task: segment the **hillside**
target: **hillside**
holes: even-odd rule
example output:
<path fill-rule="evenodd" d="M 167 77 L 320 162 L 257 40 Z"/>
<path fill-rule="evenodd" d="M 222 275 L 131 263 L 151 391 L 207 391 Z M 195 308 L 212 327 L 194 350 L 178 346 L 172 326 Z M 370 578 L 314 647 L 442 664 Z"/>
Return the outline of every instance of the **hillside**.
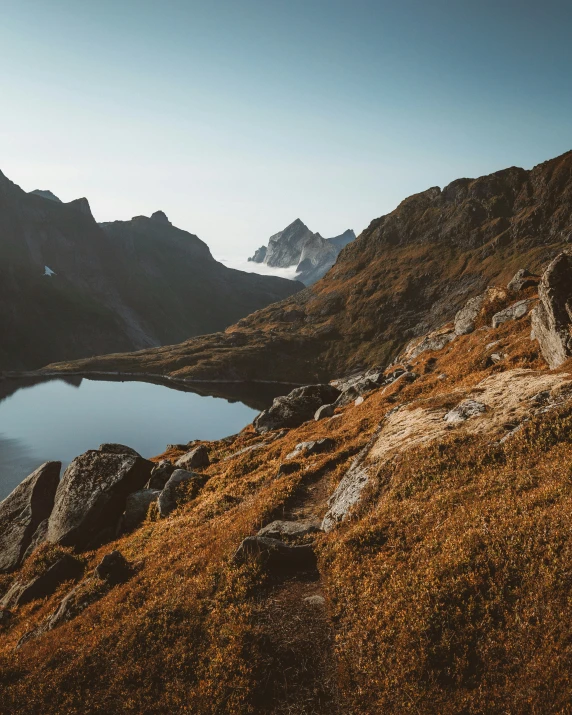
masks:
<path fill-rule="evenodd" d="M 572 706 L 569 675 L 572 664 L 572 604 L 570 599 L 572 412 L 571 360 L 550 371 L 542 356 L 548 344 L 531 338 L 531 309 L 536 323 L 571 298 L 572 282 L 556 282 L 572 266 L 565 256 L 552 264 L 536 290 L 537 277 L 522 275 L 508 287 L 500 282 L 435 332 L 411 341 L 391 367 L 335 381 L 332 386 L 307 387 L 279 400 L 239 434 L 219 441 L 176 446 L 158 457 L 138 524 L 117 538 L 109 533 L 109 518 L 125 507 L 125 495 L 109 487 L 109 504 L 88 527 L 108 528 L 103 545 L 81 546 L 80 533 L 63 530 L 65 509 L 78 510 L 93 461 L 107 465 L 102 481 L 111 477 L 110 465 L 138 465 L 146 481 L 151 467 L 119 445 L 107 445 L 80 458 L 82 477 L 72 469 L 61 481 L 46 532 L 53 543 L 41 546 L 23 564 L 0 580 L 0 681 L 3 685 L 0 711 L 8 713 L 91 713 L 126 712 L 357 714 L 418 712 L 426 714 L 531 713 L 568 712 Z M 324 406 L 312 417 L 318 392 L 336 404 Z M 570 335 L 570 315 L 551 328 Z M 12 518 L 0 509 L 4 543 Z M 172 472 L 181 465 L 192 472 Z"/>
<path fill-rule="evenodd" d="M 288 296 L 302 288 L 294 282 L 231 270 L 214 260 L 206 244 L 195 236 L 172 226 L 161 211 L 149 218 L 137 217 L 131 221 L 97 225 L 86 199 L 81 199 L 65 204 L 48 191 L 37 191 L 27 194 L 0 173 L 0 327 L 3 338 L 0 347 L 0 370 L 37 368 L 55 360 L 72 359 L 101 353 L 123 351 L 178 342 L 191 336 L 223 329 L 251 312 Z"/>
<path fill-rule="evenodd" d="M 536 273 L 567 244 L 572 235 L 572 151 L 530 170 L 511 168 L 476 179 L 458 179 L 442 190 L 436 187 L 406 199 L 391 213 L 373 221 L 358 238 L 343 249 L 334 267 L 317 283 L 290 298 L 252 314 L 221 333 L 203 336 L 172 347 L 55 366 L 56 370 L 113 370 L 167 374 L 191 380 L 269 380 L 301 382 L 323 381 L 367 366 L 386 365 L 406 341 L 451 320 L 468 297 L 480 293 L 490 283 L 505 283 L 522 266 Z"/>

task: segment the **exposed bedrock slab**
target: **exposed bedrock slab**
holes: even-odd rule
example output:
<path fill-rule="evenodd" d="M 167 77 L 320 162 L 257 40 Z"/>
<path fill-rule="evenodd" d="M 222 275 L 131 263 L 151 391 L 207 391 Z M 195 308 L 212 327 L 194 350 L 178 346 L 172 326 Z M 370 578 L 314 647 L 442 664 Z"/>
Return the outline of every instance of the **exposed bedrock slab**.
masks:
<path fill-rule="evenodd" d="M 0 572 L 8 572 L 17 568 L 23 559 L 29 546 L 35 539 L 36 532 L 40 526 L 50 515 L 54 504 L 54 500 L 58 486 L 61 467 L 61 462 L 47 462 L 41 466 L 30 475 L 7 497 L 0 504 Z"/>

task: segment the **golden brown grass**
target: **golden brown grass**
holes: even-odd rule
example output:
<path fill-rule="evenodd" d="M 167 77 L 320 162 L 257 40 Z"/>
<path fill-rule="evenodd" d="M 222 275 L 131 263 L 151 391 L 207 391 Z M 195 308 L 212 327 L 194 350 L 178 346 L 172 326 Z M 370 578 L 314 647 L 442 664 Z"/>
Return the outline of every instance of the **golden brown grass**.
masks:
<path fill-rule="evenodd" d="M 415 400 L 442 409 L 456 404 L 455 390 L 467 391 L 490 374 L 512 367 L 544 368 L 526 320 L 463 336 L 439 352 L 422 354 L 411 366 L 421 377 L 411 384 L 371 393 L 359 407 L 349 406 L 333 421 L 310 422 L 279 437 L 256 435 L 250 426 L 235 439 L 210 444 L 212 465 L 203 471 L 210 478 L 198 495 L 189 495 L 174 515 L 166 520 L 149 520 L 135 532 L 84 556 L 88 574 L 104 553 L 117 547 L 135 567 L 131 581 L 116 587 L 72 621 L 14 651 L 18 638 L 52 612 L 69 584 L 48 599 L 23 606 L 0 636 L 0 711 L 8 713 L 319 713 L 534 713 L 569 712 L 572 645 L 572 520 L 572 407 L 533 420 L 502 447 L 486 436 L 457 435 L 399 455 L 381 467 L 353 521 L 318 539 L 320 582 L 276 582 L 255 565 L 234 566 L 231 557 L 241 540 L 271 520 L 290 514 L 324 514 L 327 498 L 385 413 L 396 404 Z M 334 436 L 336 451 L 303 459 L 300 472 L 278 476 L 279 463 L 299 441 Z M 301 608 L 301 598 L 319 588 L 326 598 L 326 611 Z M 485 358 L 493 350 L 507 355 L 500 364 L 489 364 Z M 232 456 L 243 447 L 263 442 L 266 448 Z M 181 454 L 174 450 L 161 456 L 174 460 Z M 46 560 L 41 554 L 25 568 Z"/>

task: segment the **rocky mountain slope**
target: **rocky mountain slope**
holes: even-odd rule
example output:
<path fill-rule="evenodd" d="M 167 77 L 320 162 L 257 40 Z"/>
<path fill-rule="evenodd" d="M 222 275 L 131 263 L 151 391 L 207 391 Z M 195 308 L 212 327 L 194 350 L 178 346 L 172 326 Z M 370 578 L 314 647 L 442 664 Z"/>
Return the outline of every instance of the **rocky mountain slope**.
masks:
<path fill-rule="evenodd" d="M 81 199 L 64 204 L 48 191 L 37 191 L 27 194 L 0 173 L 0 328 L 3 336 L 0 346 L 0 370 L 37 368 L 55 360 L 79 358 L 104 352 L 123 351 L 178 342 L 190 336 L 220 330 L 251 312 L 288 296 L 302 288 L 294 282 L 231 270 L 214 260 L 207 246 L 195 236 L 172 226 L 160 211 L 150 218 L 137 217 L 130 221 L 98 225 L 92 215 L 87 200 Z"/>
<path fill-rule="evenodd" d="M 535 275 L 523 269 L 461 304 L 452 318 L 406 343 L 390 367 L 360 371 L 325 384 L 303 386 L 278 399 L 239 434 L 216 442 L 188 441 L 147 462 L 126 446 L 109 443 L 76 458 L 58 483 L 59 462 L 37 469 L 0 507 L 0 530 L 4 560 L 0 567 L 0 676 L 3 709 L 9 713 L 114 712 L 140 712 L 354 714 L 417 712 L 431 714 L 568 712 L 572 706 L 570 686 L 572 604 L 570 599 L 572 412 L 572 303 L 571 258 L 562 252 Z"/>
<path fill-rule="evenodd" d="M 325 239 L 318 233 L 314 234 L 300 219 L 296 220 L 282 231 L 270 237 L 268 247 L 263 246 L 256 251 L 253 257 L 247 260 L 259 263 L 263 263 L 269 266 L 283 268 L 297 266 L 296 273 L 296 278 L 307 286 L 314 283 L 326 274 L 329 269 L 333 266 L 341 249 L 355 239 L 355 233 L 350 228 L 342 234 L 333 238 Z"/>
<path fill-rule="evenodd" d="M 572 151 L 529 170 L 511 168 L 476 179 L 458 179 L 442 190 L 436 187 L 406 199 L 391 213 L 373 221 L 358 238 L 343 249 L 334 267 L 316 284 L 286 300 L 254 313 L 221 333 L 200 337 L 167 349 L 151 350 L 57 366 L 56 370 L 115 370 L 167 374 L 191 380 L 244 380 L 261 379 L 304 383 L 324 381 L 364 367 L 385 366 L 408 340 L 423 335 L 452 319 L 469 297 L 481 294 L 489 283 L 505 284 L 521 266 L 537 273 L 572 239 Z"/>

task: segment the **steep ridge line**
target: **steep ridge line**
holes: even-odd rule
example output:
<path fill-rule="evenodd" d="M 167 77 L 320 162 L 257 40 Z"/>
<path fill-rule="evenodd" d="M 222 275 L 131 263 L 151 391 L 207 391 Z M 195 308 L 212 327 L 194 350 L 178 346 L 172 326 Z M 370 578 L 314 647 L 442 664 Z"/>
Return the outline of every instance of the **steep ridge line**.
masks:
<path fill-rule="evenodd" d="M 387 365 L 409 339 L 426 334 L 450 320 L 469 297 L 481 293 L 488 284 L 505 284 L 523 265 L 537 274 L 572 238 L 572 152 L 528 170 L 513 168 L 475 179 L 459 179 L 443 189 L 433 188 L 404 200 L 393 212 L 374 221 L 357 239 L 342 250 L 335 265 L 321 281 L 290 298 L 248 316 L 221 334 L 202 336 L 162 350 L 143 350 L 137 353 L 102 357 L 73 364 L 60 364 L 51 368 L 64 372 L 69 369 L 153 372 L 194 379 L 268 379 L 286 382 L 320 382 L 368 367 Z"/>

